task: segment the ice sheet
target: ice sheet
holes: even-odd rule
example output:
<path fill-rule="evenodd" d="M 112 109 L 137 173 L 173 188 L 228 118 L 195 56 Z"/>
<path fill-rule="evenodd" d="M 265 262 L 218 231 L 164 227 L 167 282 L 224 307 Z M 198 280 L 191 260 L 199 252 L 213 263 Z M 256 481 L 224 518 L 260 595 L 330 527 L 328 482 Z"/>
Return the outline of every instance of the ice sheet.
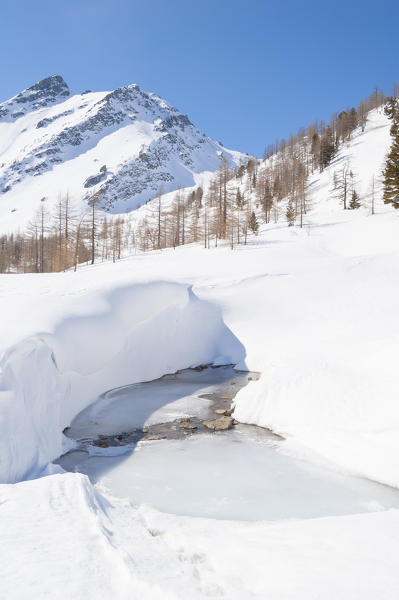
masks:
<path fill-rule="evenodd" d="M 399 506 L 399 494 L 397 490 L 367 480 L 343 475 L 285 455 L 280 453 L 285 441 L 277 442 L 257 427 L 240 426 L 234 430 L 212 434 L 196 435 L 184 440 L 165 440 L 154 442 L 140 442 L 128 455 L 116 457 L 90 456 L 76 453 L 75 465 L 69 456 L 68 468 L 77 470 L 88 475 L 92 482 L 105 486 L 115 495 L 129 498 L 136 504 L 148 504 L 162 511 L 175 514 L 237 520 L 273 520 L 354 514 Z"/>
<path fill-rule="evenodd" d="M 68 436 L 76 439 L 93 436 L 100 434 L 110 435 L 148 425 L 172 421 L 180 417 L 193 417 L 208 418 L 215 415 L 208 409 L 213 401 L 199 397 L 204 394 L 211 394 L 217 390 L 220 395 L 232 395 L 248 381 L 248 372 L 236 372 L 230 365 L 217 368 L 207 368 L 201 371 L 185 370 L 161 378 L 150 382 L 134 384 L 109 391 L 104 394 L 94 403 L 77 416 L 68 430 Z"/>

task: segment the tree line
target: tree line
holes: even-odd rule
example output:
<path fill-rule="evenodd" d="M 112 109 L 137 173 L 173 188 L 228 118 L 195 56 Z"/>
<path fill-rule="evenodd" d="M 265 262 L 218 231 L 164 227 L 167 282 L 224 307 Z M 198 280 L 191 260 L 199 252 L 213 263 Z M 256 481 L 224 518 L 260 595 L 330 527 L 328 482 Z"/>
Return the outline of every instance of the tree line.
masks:
<path fill-rule="evenodd" d="M 86 213 L 77 215 L 68 194 L 59 197 L 53 209 L 48 210 L 47 201 L 44 197 L 35 215 L 24 232 L 0 236 L 0 272 L 52 272 L 75 268 L 80 264 L 100 261 L 119 260 L 123 256 L 137 251 L 160 250 L 193 243 L 202 243 L 205 249 L 228 243 L 231 248 L 247 242 L 250 236 L 256 236 L 261 222 L 267 223 L 285 220 L 289 227 L 297 223 L 302 228 L 311 209 L 308 194 L 308 178 L 316 171 L 323 171 L 332 161 L 341 145 L 350 140 L 354 130 L 359 127 L 364 130 L 369 110 L 383 106 L 392 120 L 393 152 L 385 172 L 386 181 L 392 180 L 395 191 L 391 193 L 385 184 L 384 200 L 399 204 L 398 186 L 399 150 L 399 110 L 395 97 L 387 99 L 384 93 L 376 88 L 372 94 L 357 107 L 333 114 L 329 122 L 316 122 L 306 129 L 302 128 L 294 136 L 266 148 L 264 160 L 250 157 L 236 168 L 230 168 L 226 157 L 222 154 L 218 169 L 204 190 L 201 185 L 190 191 L 179 189 L 172 197 L 159 190 L 155 198 L 139 210 L 122 216 L 110 216 L 101 211 L 102 201 L 100 192 L 88 198 Z M 361 205 L 356 186 L 356 176 L 347 163 L 335 174 L 331 194 L 341 200 L 344 209 L 356 209 Z"/>
<path fill-rule="evenodd" d="M 390 136 L 391 134 L 391 145 L 383 174 L 384 179 L 383 182 L 384 187 L 383 196 L 385 204 L 392 204 L 397 210 L 399 207 L 399 85 L 394 95 L 389 98 L 385 107 L 385 113 L 391 121 Z"/>

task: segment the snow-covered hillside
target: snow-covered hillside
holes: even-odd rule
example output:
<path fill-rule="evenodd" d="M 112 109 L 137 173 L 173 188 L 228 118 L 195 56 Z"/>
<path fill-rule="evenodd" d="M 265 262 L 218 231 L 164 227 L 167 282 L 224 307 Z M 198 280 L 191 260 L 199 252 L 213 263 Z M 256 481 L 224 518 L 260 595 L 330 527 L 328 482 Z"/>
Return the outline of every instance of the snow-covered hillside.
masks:
<path fill-rule="evenodd" d="M 245 156 L 238 152 L 228 150 L 197 129 L 186 116 L 154 94 L 145 92 L 134 84 L 109 92 L 87 92 L 71 95 L 68 86 L 60 76 L 53 76 L 39 82 L 0 105 L 0 213 L 1 231 L 13 231 L 25 227 L 43 197 L 51 205 L 60 194 L 69 193 L 76 206 L 81 206 L 92 193 L 101 192 L 103 207 L 114 213 L 123 213 L 154 197 L 160 185 L 167 192 L 182 187 L 199 184 L 206 173 L 216 169 L 223 153 L 232 165 L 236 165 Z"/>
<path fill-rule="evenodd" d="M 240 421 L 269 427 L 285 436 L 284 453 L 333 469 L 345 471 L 399 488 L 399 406 L 397 395 L 399 240 L 399 214 L 381 202 L 380 173 L 389 144 L 389 123 L 380 111 L 371 112 L 364 133 L 358 129 L 326 170 L 311 177 L 309 189 L 311 210 L 307 213 L 304 228 L 288 227 L 284 220 L 261 226 L 259 236 L 249 236 L 247 245 L 204 249 L 196 244 L 130 256 L 114 264 L 109 262 L 62 273 L 0 276 L 1 335 L 0 394 L 0 512 L 6 551 L 0 565 L 0 592 L 13 600 L 26 598 L 26 590 L 35 597 L 124 600 L 135 596 L 149 600 L 194 598 L 322 600 L 397 600 L 399 587 L 399 511 L 373 504 L 368 514 L 268 523 L 244 523 L 169 515 L 113 497 L 106 490 L 93 487 L 84 475 L 63 472 L 51 463 L 69 444 L 62 432 L 75 415 L 105 390 L 202 363 L 236 364 L 238 368 L 262 372 L 260 380 L 250 382 L 236 397 L 235 417 Z M 362 208 L 346 212 L 331 192 L 334 172 L 349 162 L 357 177 Z M 370 193 L 374 177 L 376 214 L 370 215 Z M 285 492 L 295 498 L 295 486 Z"/>

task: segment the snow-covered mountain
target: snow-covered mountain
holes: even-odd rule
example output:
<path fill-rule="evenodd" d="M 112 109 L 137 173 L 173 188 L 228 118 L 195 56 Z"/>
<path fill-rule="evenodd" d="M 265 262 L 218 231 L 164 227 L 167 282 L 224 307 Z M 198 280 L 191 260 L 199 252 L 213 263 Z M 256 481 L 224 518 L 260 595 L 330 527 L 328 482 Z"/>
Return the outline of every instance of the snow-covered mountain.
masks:
<path fill-rule="evenodd" d="M 232 165 L 238 164 L 244 155 L 239 152 L 228 150 L 195 127 L 187 117 L 155 94 L 142 91 L 138 85 L 132 84 L 110 92 L 85 92 L 73 96 L 61 75 L 53 75 L 26 89 L 0 105 L 0 216 L 3 231 L 26 225 L 42 198 L 47 198 L 50 204 L 60 194 L 68 191 L 77 204 L 83 204 L 92 193 L 100 191 L 104 208 L 114 213 L 132 210 L 155 195 L 161 185 L 166 192 L 200 183 L 206 172 L 215 171 L 219 163 L 220 157 L 223 153 Z"/>

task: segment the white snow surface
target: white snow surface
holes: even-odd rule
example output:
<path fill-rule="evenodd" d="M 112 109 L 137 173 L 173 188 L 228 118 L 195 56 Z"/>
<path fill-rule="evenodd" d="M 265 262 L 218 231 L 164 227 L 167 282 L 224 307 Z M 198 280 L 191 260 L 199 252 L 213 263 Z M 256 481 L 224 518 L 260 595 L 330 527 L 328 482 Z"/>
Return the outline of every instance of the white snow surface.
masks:
<path fill-rule="evenodd" d="M 157 512 L 145 506 L 134 510 L 129 502 L 103 496 L 94 490 L 85 476 L 78 474 L 63 474 L 1 487 L 2 539 L 5 552 L 0 563 L 0 590 L 2 597 L 14 600 L 25 600 L 27 596 L 60 600 L 78 599 L 125 600 L 136 598 L 145 600 L 223 598 L 230 600 L 277 598 L 336 600 L 338 596 L 355 600 L 373 599 L 390 600 L 397 598 L 399 558 L 398 547 L 399 511 L 393 510 L 362 515 L 270 523 L 246 523 L 179 517 Z"/>
<path fill-rule="evenodd" d="M 206 362 L 229 363 L 262 373 L 261 379 L 250 384 L 237 395 L 235 416 L 239 421 L 267 426 L 285 435 L 290 453 L 399 488 L 399 405 L 397 398 L 399 239 L 399 217 L 381 203 L 378 184 L 377 215 L 370 216 L 368 208 L 346 212 L 328 195 L 333 173 L 348 157 L 358 177 L 361 199 L 367 202 L 373 173 L 378 181 L 389 144 L 389 125 L 384 115 L 373 112 L 364 133 L 358 133 L 327 170 L 312 179 L 313 208 L 303 230 L 269 223 L 246 247 L 205 250 L 194 246 L 130 257 L 115 264 L 96 265 L 61 274 L 0 276 L 1 335 L 0 410 L 0 511 L 2 546 L 0 596 L 10 598 L 54 598 L 193 598 L 333 600 L 337 598 L 397 600 L 399 589 L 399 511 L 395 509 L 366 514 L 269 523 L 228 522 L 163 514 L 144 506 L 134 509 L 127 500 L 114 499 L 95 490 L 85 476 L 78 474 L 52 474 L 47 464 L 61 453 L 64 440 L 62 431 L 72 418 L 106 389 L 154 378 L 175 370 Z"/>

